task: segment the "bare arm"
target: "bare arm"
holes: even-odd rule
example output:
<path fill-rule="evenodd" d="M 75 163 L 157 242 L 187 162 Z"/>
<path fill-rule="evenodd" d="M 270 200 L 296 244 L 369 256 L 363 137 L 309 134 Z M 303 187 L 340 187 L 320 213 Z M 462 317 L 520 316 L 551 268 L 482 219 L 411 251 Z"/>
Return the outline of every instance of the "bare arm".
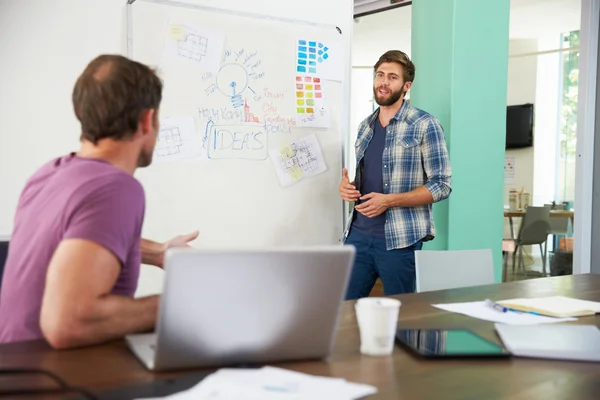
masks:
<path fill-rule="evenodd" d="M 146 239 L 142 238 L 140 243 L 140 247 L 142 258 L 142 263 L 145 264 L 157 266 L 162 267 L 163 263 L 163 258 L 164 252 L 166 248 L 165 244 L 160 243 L 156 242 Z"/>
<path fill-rule="evenodd" d="M 142 258 L 142 263 L 145 264 L 152 265 L 163 268 L 164 264 L 164 256 L 167 249 L 179 247 L 189 247 L 188 242 L 195 240 L 199 234 L 198 230 L 191 233 L 177 236 L 170 240 L 164 243 L 160 243 L 142 238 L 141 240 L 140 247 Z"/>
<path fill-rule="evenodd" d="M 96 243 L 82 239 L 66 239 L 59 245 L 49 265 L 42 305 L 40 320 L 41 329 L 46 339 L 54 348 L 62 349 L 95 344 L 122 337 L 127 334 L 151 330 L 155 327 L 158 305 L 158 296 L 135 299 L 124 296 L 109 294 L 120 272 L 120 263 L 113 253 Z"/>
<path fill-rule="evenodd" d="M 387 207 L 414 207 L 432 204 L 434 201 L 433 197 L 430 191 L 424 186 L 420 186 L 409 192 L 394 194 L 390 194 L 386 195 L 387 199 Z"/>

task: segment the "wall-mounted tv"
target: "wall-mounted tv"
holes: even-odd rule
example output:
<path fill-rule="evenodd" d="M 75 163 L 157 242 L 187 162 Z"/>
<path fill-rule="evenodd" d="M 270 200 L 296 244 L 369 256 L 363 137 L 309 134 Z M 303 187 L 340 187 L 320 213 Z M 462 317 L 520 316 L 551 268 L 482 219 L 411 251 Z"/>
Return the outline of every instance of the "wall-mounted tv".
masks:
<path fill-rule="evenodd" d="M 511 149 L 528 147 L 533 146 L 534 113 L 534 105 L 529 103 L 527 104 L 507 106 L 506 129 L 506 149 Z"/>

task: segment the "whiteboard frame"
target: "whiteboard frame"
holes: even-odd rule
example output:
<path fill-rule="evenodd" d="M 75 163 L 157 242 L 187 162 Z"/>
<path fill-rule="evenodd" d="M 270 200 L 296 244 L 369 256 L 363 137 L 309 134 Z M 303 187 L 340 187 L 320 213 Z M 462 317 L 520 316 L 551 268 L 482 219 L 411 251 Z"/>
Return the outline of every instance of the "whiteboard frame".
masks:
<path fill-rule="evenodd" d="M 136 0 L 142 2 L 151 3 L 219 13 L 234 15 L 266 20 L 297 24 L 327 29 L 336 29 L 340 35 L 343 35 L 342 29 L 334 24 L 313 23 L 309 21 L 290 18 L 277 17 L 264 14 L 246 12 L 194 4 L 185 3 L 173 0 Z M 342 88 L 342 94 L 346 99 L 346 106 L 347 114 L 345 118 L 342 118 L 341 147 L 341 157 L 340 161 L 342 169 L 347 167 L 347 157 L 349 153 L 349 133 L 351 125 L 350 117 L 351 101 L 351 64 L 350 60 L 352 59 L 351 46 L 348 46 L 347 51 L 348 66 L 345 70 L 345 75 L 344 80 L 346 83 Z M 135 0 L 127 0 L 126 7 L 126 53 L 128 58 L 133 58 L 133 4 L 137 1 Z M 349 220 L 350 204 L 340 198 L 342 214 L 342 231 L 339 236 L 339 241 L 343 244 Z M 350 31 L 345 33 L 352 39 L 352 30 L 353 24 L 350 24 Z"/>

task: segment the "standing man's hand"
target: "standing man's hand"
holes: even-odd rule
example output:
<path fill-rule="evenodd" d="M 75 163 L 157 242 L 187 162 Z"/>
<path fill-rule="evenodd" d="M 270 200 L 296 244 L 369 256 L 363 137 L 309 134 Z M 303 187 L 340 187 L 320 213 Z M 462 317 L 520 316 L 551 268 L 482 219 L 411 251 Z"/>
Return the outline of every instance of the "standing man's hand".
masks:
<path fill-rule="evenodd" d="M 389 206 L 388 201 L 388 196 L 384 194 L 380 193 L 375 193 L 373 192 L 368 194 L 361 197 L 360 198 L 363 202 L 355 207 L 355 209 L 364 215 L 370 218 L 377 216 L 381 214 L 386 211 Z"/>
<path fill-rule="evenodd" d="M 346 168 L 343 168 L 342 180 L 339 185 L 339 191 L 342 199 L 349 202 L 354 202 L 360 197 L 360 193 L 355 186 L 350 183 L 348 176 L 348 172 Z"/>

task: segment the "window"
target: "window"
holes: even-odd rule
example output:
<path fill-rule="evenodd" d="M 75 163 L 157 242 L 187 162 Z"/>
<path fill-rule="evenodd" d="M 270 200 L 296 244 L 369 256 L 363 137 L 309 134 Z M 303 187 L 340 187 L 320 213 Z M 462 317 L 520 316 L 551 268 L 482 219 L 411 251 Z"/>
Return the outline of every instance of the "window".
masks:
<path fill-rule="evenodd" d="M 579 30 L 561 34 L 561 49 L 573 49 L 560 52 L 561 77 L 560 81 L 559 110 L 559 131 L 557 136 L 556 185 L 555 202 L 573 202 L 574 197 L 576 153 L 577 114 L 578 94 L 579 52 Z"/>

